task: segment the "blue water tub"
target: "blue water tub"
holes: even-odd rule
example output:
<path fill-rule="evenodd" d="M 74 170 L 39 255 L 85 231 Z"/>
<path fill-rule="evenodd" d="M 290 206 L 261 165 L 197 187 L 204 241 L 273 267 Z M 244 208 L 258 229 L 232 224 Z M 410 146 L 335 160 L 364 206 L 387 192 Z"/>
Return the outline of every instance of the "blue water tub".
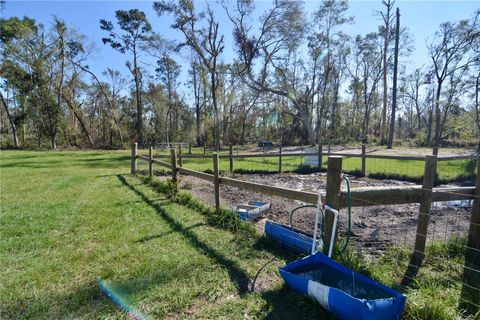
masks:
<path fill-rule="evenodd" d="M 270 203 L 259 201 L 250 201 L 246 204 L 242 204 L 238 205 L 235 209 L 235 213 L 239 216 L 241 220 L 246 221 L 253 221 L 257 220 L 266 214 L 270 209 Z"/>
<path fill-rule="evenodd" d="M 267 220 L 265 226 L 265 232 L 267 237 L 279 243 L 283 246 L 297 253 L 304 253 L 309 254 L 311 253 L 313 238 L 300 232 L 296 230 L 293 230 L 288 226 L 272 222 Z"/>
<path fill-rule="evenodd" d="M 279 269 L 280 274 L 289 287 L 303 294 L 308 295 L 317 301 L 326 309 L 340 319 L 347 320 L 387 320 L 400 319 L 407 298 L 400 293 L 365 276 L 351 270 L 329 258 L 321 252 L 317 253 L 291 263 Z"/>

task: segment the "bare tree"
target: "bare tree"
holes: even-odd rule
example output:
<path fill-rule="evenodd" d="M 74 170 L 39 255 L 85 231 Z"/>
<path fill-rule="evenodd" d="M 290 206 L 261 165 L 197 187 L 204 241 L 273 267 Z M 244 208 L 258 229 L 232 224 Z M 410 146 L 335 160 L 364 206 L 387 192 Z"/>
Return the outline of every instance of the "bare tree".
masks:
<path fill-rule="evenodd" d="M 383 91 L 383 103 L 381 123 L 380 136 L 381 143 L 384 144 L 385 142 L 387 127 L 388 98 L 388 74 L 389 58 L 388 60 L 389 52 L 389 45 L 392 39 L 391 30 L 394 18 L 393 13 L 393 8 L 396 0 L 382 0 L 382 3 L 385 8 L 385 12 L 380 12 L 376 13 L 382 17 L 383 23 L 380 29 L 381 36 L 383 37 L 382 60 Z"/>
<path fill-rule="evenodd" d="M 108 32 L 110 36 L 102 38 L 103 44 L 108 44 L 114 49 L 122 53 L 131 52 L 133 56 L 133 66 L 129 60 L 126 64 L 134 78 L 135 86 L 135 93 L 137 109 L 136 133 L 139 145 L 143 145 L 143 107 L 141 98 L 142 74 L 139 65 L 139 48 L 143 43 L 151 41 L 153 37 L 151 25 L 148 21 L 144 12 L 137 9 L 132 9 L 127 11 L 121 10 L 116 11 L 116 16 L 118 24 L 124 32 L 122 35 L 116 32 L 112 22 L 102 19 L 100 21 L 100 28 Z"/>
<path fill-rule="evenodd" d="M 178 30 L 184 35 L 185 41 L 184 45 L 191 47 L 196 53 L 203 64 L 210 74 L 210 91 L 214 110 L 215 124 L 215 146 L 217 151 L 220 150 L 220 137 L 221 129 L 218 104 L 217 99 L 217 90 L 219 86 L 219 74 L 220 57 L 224 49 L 224 36 L 219 34 L 219 24 L 216 20 L 212 9 L 208 6 L 206 13 L 198 13 L 195 9 L 193 0 L 180 1 L 177 5 L 176 3 L 163 1 L 159 2 L 154 2 L 154 9 L 160 17 L 165 13 L 169 13 L 174 16 L 175 22 L 171 27 Z M 206 26 L 201 27 L 196 24 L 200 21 L 204 21 Z"/>
<path fill-rule="evenodd" d="M 0 93 L 0 98 L 2 102 L 2 104 L 4 108 L 9 122 L 12 130 L 12 134 L 14 145 L 17 149 L 19 147 L 19 143 L 18 138 L 16 126 L 13 120 L 13 118 L 9 111 L 8 104 L 7 100 L 6 100 L 1 92 Z"/>
<path fill-rule="evenodd" d="M 480 29 L 479 20 L 480 10 L 477 10 L 474 16 L 471 20 L 463 20 L 456 23 L 447 22 L 440 25 L 440 31 L 436 32 L 434 40 L 428 46 L 429 53 L 432 60 L 434 72 L 436 79 L 435 106 L 435 128 L 434 145 L 438 147 L 441 141 L 442 127 L 441 97 L 442 93 L 442 88 L 446 79 L 457 71 L 468 67 L 476 63 L 480 63 L 479 53 L 472 49 L 480 47 Z"/>
<path fill-rule="evenodd" d="M 393 144 L 394 135 L 395 117 L 397 105 L 397 84 L 398 62 L 399 47 L 400 29 L 400 12 L 398 7 L 396 13 L 395 45 L 394 62 L 393 86 L 392 107 L 391 115 L 390 128 L 387 148 L 391 149 Z"/>

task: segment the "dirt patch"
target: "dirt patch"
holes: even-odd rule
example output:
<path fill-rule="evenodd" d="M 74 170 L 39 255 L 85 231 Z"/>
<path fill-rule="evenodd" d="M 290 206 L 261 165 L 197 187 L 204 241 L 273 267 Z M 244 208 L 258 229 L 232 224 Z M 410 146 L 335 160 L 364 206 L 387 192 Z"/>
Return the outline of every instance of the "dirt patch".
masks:
<path fill-rule="evenodd" d="M 367 249 L 370 254 L 380 253 L 384 248 L 392 244 L 409 246 L 413 246 L 416 234 L 419 204 L 405 204 L 403 205 L 382 205 L 352 209 L 351 234 L 352 243 L 358 248 Z M 246 203 L 251 200 L 271 202 L 271 209 L 264 218 L 256 222 L 257 231 L 263 233 L 266 219 L 290 226 L 290 213 L 294 208 L 306 204 L 299 201 L 256 193 L 228 186 L 220 185 L 221 205 L 233 209 L 239 204 Z M 427 240 L 446 240 L 453 236 L 462 236 L 468 232 L 470 213 L 470 208 L 458 207 L 448 204 L 433 204 Z M 307 175 L 285 174 L 268 174 L 232 175 L 236 179 L 298 190 L 311 191 L 325 190 L 326 182 L 326 174 L 321 173 Z M 196 197 L 208 204 L 214 206 L 213 184 L 197 178 L 182 176 L 180 185 L 182 189 L 187 189 Z M 296 211 L 292 218 L 292 223 L 294 227 L 309 234 L 313 233 L 315 214 L 315 208 L 306 208 Z M 372 186 L 384 186 L 413 185 L 413 183 L 391 180 L 358 179 L 351 177 L 352 188 Z M 340 239 L 345 237 L 347 229 L 347 210 L 343 209 L 340 213 L 339 226 Z"/>

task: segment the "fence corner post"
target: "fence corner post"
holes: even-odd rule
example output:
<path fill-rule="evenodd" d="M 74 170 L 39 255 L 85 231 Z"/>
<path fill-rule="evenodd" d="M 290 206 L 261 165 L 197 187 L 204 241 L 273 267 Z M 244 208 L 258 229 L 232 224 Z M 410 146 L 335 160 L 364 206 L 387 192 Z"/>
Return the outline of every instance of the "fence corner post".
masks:
<path fill-rule="evenodd" d="M 131 174 L 135 174 L 137 170 L 137 151 L 138 145 L 136 142 L 132 144 L 131 155 Z"/>
<path fill-rule="evenodd" d="M 182 148 L 182 144 L 181 142 L 178 146 L 178 163 L 180 167 L 183 167 L 183 161 Z"/>
<path fill-rule="evenodd" d="M 234 167 L 233 150 L 233 145 L 230 145 L 229 148 L 229 160 L 230 164 L 229 162 L 230 168 L 229 166 L 230 172 L 232 175 L 234 171 Z"/>
<path fill-rule="evenodd" d="M 150 145 L 149 150 L 149 177 L 151 178 L 153 175 L 153 147 L 154 146 Z"/>
<path fill-rule="evenodd" d="M 178 177 L 177 160 L 177 156 L 175 148 L 171 148 L 170 150 L 171 154 L 171 159 L 172 171 L 171 169 L 172 175 L 172 180 L 175 190 L 174 190 L 175 192 L 178 191 L 178 186 L 177 188 L 178 181 Z"/>
<path fill-rule="evenodd" d="M 220 208 L 220 203 L 219 176 L 219 158 L 218 153 L 214 153 L 212 157 L 213 159 L 214 182 L 215 204 L 215 209 L 217 212 Z"/>
<path fill-rule="evenodd" d="M 475 315 L 480 309 L 478 306 L 480 302 L 480 293 L 479 289 L 480 279 L 480 158 L 477 162 L 477 167 L 476 184 L 474 196 L 474 201 L 473 205 L 467 241 L 467 245 L 465 257 L 465 263 L 463 273 L 463 282 L 461 296 L 462 297 L 460 305 L 461 309 L 465 310 L 468 314 Z"/>
<path fill-rule="evenodd" d="M 340 198 L 341 184 L 342 156 L 329 156 L 328 159 L 327 175 L 326 196 L 326 204 L 327 204 L 334 209 L 339 209 Z M 330 241 L 333 230 L 334 218 L 331 214 L 325 214 L 325 230 L 323 242 L 324 242 L 324 252 L 328 252 L 329 248 Z"/>
<path fill-rule="evenodd" d="M 366 145 L 364 144 L 362 144 L 362 156 L 361 160 L 362 162 L 361 167 L 362 173 L 361 173 L 363 178 L 364 177 L 366 176 Z"/>

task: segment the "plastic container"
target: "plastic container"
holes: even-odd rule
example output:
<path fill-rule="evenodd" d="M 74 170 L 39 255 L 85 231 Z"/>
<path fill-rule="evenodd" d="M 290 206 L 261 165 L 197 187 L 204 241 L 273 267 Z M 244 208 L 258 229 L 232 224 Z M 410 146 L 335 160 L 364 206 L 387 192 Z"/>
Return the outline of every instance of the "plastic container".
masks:
<path fill-rule="evenodd" d="M 266 236 L 274 241 L 279 243 L 288 249 L 297 253 L 302 253 L 311 254 L 312 248 L 313 238 L 287 226 L 266 220 L 265 229 Z"/>
<path fill-rule="evenodd" d="M 253 221 L 258 219 L 265 215 L 270 209 L 270 203 L 258 201 L 250 201 L 246 204 L 237 205 L 235 211 L 243 221 Z"/>
<path fill-rule="evenodd" d="M 317 253 L 291 263 L 279 269 L 280 274 L 288 286 L 297 291 L 313 298 L 340 319 L 347 320 L 389 320 L 400 319 L 406 300 L 402 294 L 363 275 L 355 272 L 329 258 L 321 252 Z"/>

